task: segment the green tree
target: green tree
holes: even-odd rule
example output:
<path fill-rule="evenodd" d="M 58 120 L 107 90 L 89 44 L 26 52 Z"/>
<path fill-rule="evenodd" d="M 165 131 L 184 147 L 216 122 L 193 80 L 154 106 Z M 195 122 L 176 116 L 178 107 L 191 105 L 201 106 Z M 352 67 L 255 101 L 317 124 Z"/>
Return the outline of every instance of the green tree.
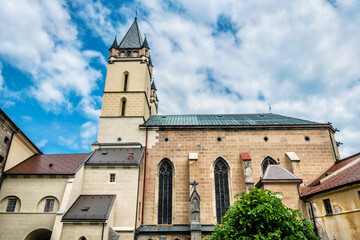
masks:
<path fill-rule="evenodd" d="M 310 239 L 320 239 L 314 235 L 313 232 L 311 223 L 307 220 L 303 218 L 301 212 L 298 210 L 293 210 L 285 206 L 277 196 L 277 193 L 267 190 L 263 190 L 254 188 L 248 193 L 242 193 L 235 196 L 238 200 L 233 204 L 230 207 L 222 220 L 222 224 L 216 226 L 214 231 L 209 240 L 228 239 L 237 239 L 241 240 L 254 239 L 279 239 L 291 240 Z"/>

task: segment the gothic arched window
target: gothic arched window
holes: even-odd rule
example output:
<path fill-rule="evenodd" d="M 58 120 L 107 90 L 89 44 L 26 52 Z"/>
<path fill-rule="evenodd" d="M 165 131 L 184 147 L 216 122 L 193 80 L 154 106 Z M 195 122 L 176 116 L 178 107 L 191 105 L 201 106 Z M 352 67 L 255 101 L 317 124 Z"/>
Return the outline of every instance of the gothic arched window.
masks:
<path fill-rule="evenodd" d="M 164 160 L 161 164 L 159 170 L 159 183 L 158 216 L 158 224 L 171 224 L 172 216 L 172 177 L 173 169 L 171 164 L 169 160 Z"/>
<path fill-rule="evenodd" d="M 264 174 L 266 170 L 266 168 L 269 166 L 267 165 L 276 164 L 278 163 L 272 158 L 268 156 L 263 160 L 262 165 L 262 173 Z"/>
<path fill-rule="evenodd" d="M 225 214 L 229 207 L 229 196 L 228 175 L 228 169 L 226 164 L 224 160 L 220 158 L 221 159 L 218 159 L 215 165 L 214 173 L 215 177 L 215 185 L 216 201 L 216 205 L 217 223 L 221 223 L 222 218 Z"/>

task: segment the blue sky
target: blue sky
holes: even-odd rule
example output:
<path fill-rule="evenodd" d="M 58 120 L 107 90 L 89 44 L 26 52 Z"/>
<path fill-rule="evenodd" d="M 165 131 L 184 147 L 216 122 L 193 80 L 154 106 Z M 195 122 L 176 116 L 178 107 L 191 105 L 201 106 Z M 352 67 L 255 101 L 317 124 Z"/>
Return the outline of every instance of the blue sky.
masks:
<path fill-rule="evenodd" d="M 322 122 L 330 122 L 341 131 L 336 134 L 336 139 L 342 143 L 340 150 L 343 157 L 360 151 L 360 62 L 360 2 L 356 0 L 297 0 L 289 1 L 237 0 L 215 1 L 203 0 L 161 1 L 157 0 L 137 1 L 88 1 L 82 0 L 64 1 L 58 0 L 50 1 L 22 0 L 12 1 L 0 0 L 0 106 L 38 147 L 45 153 L 90 152 L 91 144 L 97 137 L 97 128 L 105 79 L 108 51 L 116 34 L 121 40 L 134 19 L 136 5 L 139 13 L 138 20 L 141 32 L 147 35 L 151 49 L 152 60 L 155 66 L 154 75 L 160 101 L 160 114 L 203 113 L 243 113 L 268 112 L 269 102 L 274 113 Z"/>

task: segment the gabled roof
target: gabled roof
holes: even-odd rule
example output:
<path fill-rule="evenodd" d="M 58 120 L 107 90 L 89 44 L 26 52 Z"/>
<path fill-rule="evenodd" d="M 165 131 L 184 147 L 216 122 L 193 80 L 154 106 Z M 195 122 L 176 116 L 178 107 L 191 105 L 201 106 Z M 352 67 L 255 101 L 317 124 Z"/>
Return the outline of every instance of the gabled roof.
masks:
<path fill-rule="evenodd" d="M 337 162 L 328 169 L 319 177 L 314 180 L 309 186 L 302 190 L 302 196 L 307 197 L 318 194 L 324 192 L 336 189 L 353 184 L 360 183 L 360 153 L 356 153 L 358 154 L 353 155 L 338 162 Z"/>
<path fill-rule="evenodd" d="M 94 222 L 107 220 L 110 214 L 116 195 L 80 195 L 73 205 L 69 209 L 65 214 L 62 219 L 62 221 L 84 221 L 88 222 L 89 221 Z"/>
<path fill-rule="evenodd" d="M 123 39 L 119 45 L 119 49 L 131 49 L 135 48 L 139 49 L 142 47 L 143 43 L 140 31 L 137 23 L 137 19 L 135 17 L 135 20 L 128 31 Z"/>
<path fill-rule="evenodd" d="M 15 175 L 20 174 L 33 175 L 60 175 L 75 174 L 80 166 L 82 165 L 89 156 L 89 152 L 84 154 L 53 154 L 39 155 L 37 154 L 32 156 L 5 172 L 6 175 Z"/>
<path fill-rule="evenodd" d="M 273 165 L 271 164 L 267 166 L 266 170 L 262 179 L 265 180 L 298 180 L 299 178 L 283 167 L 279 165 Z"/>
<path fill-rule="evenodd" d="M 280 165 L 279 165 L 272 164 L 268 165 L 263 176 L 256 185 L 257 188 L 262 187 L 264 183 L 285 183 L 298 184 L 302 183 L 302 179 L 299 178 L 289 171 Z"/>
<path fill-rule="evenodd" d="M 144 148 L 142 147 L 140 148 L 104 148 L 96 149 L 94 153 L 88 160 L 85 165 L 119 165 L 134 166 L 138 166 L 141 160 L 144 153 Z M 132 154 L 132 158 L 129 157 L 129 154 Z"/>
<path fill-rule="evenodd" d="M 270 113 L 266 114 L 260 113 L 258 114 L 221 114 L 195 115 L 197 114 L 189 115 L 153 115 L 140 127 L 170 127 L 213 126 L 306 126 L 316 125 L 331 126 L 328 124 L 309 121 Z"/>
<path fill-rule="evenodd" d="M 35 148 L 38 153 L 42 154 L 41 150 L 24 134 L 21 130 L 11 119 L 0 107 L 0 116 L 2 116 L 13 126 L 9 126 L 13 131 L 19 133 Z"/>

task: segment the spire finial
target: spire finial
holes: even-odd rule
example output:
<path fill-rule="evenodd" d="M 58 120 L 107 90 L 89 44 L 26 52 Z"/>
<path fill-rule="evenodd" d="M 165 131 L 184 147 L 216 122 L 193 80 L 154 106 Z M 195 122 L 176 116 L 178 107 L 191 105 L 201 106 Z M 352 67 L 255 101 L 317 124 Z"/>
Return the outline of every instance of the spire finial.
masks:
<path fill-rule="evenodd" d="M 137 4 L 136 7 L 135 14 L 136 12 L 135 20 L 136 20 L 138 15 Z"/>

